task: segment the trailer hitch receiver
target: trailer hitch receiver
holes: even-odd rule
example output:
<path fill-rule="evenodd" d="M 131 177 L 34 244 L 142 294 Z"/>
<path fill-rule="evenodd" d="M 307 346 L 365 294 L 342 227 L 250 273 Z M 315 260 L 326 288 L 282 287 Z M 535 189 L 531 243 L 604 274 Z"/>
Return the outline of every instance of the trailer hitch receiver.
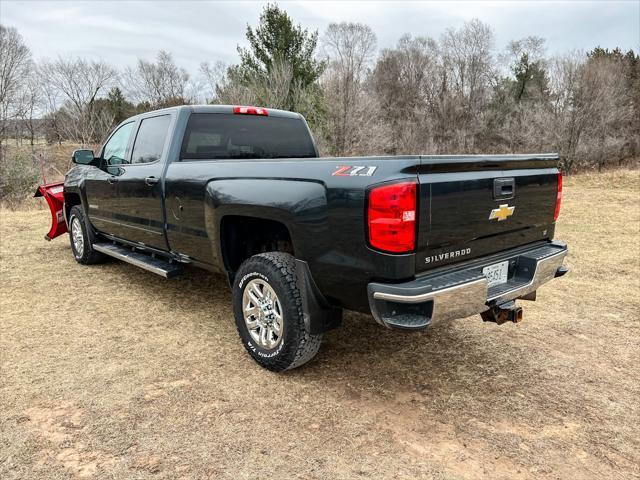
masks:
<path fill-rule="evenodd" d="M 480 313 L 483 321 L 493 322 L 499 325 L 507 322 L 520 323 L 523 319 L 523 308 L 516 306 L 515 300 L 498 305 L 491 306 L 487 311 Z"/>

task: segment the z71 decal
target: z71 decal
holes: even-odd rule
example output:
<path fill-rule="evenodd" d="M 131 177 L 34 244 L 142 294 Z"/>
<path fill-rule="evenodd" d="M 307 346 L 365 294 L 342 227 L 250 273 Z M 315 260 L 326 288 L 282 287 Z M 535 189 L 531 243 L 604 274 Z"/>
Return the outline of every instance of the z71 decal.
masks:
<path fill-rule="evenodd" d="M 337 166 L 337 170 L 332 173 L 332 176 L 361 176 L 368 177 L 372 177 L 377 168 L 376 166 Z"/>

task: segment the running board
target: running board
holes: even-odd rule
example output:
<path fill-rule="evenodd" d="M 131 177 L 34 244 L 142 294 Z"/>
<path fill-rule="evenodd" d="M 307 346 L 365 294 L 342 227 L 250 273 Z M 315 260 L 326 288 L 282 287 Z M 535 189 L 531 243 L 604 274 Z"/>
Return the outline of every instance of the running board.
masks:
<path fill-rule="evenodd" d="M 97 243 L 93 245 L 93 249 L 107 255 L 131 264 L 169 279 L 182 273 L 182 269 L 179 265 L 160 258 L 150 256 L 150 255 L 134 251 L 129 248 L 119 245 L 111 243 Z"/>

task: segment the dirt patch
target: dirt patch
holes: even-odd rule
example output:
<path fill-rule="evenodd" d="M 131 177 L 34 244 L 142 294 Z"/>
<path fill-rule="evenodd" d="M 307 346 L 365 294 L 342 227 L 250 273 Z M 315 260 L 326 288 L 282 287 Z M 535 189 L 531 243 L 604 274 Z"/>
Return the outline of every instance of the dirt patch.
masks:
<path fill-rule="evenodd" d="M 186 386 L 190 384 L 190 380 L 177 380 L 169 382 L 159 382 L 147 385 L 145 385 L 144 390 L 144 399 L 150 401 L 157 398 L 162 396 L 167 395 L 174 389 Z"/>
<path fill-rule="evenodd" d="M 319 479 L 332 478 L 545 479 L 640 478 L 640 361 L 640 175 L 636 170 L 567 178 L 557 238 L 568 241 L 570 274 L 540 289 L 537 302 L 522 302 L 526 315 L 523 324 L 495 326 L 474 317 L 443 324 L 419 334 L 381 329 L 369 316 L 347 313 L 343 327 L 328 334 L 316 360 L 303 368 L 279 376 L 260 369 L 247 357 L 234 329 L 229 293 L 224 278 L 196 270 L 170 281 L 115 261 L 92 267 L 79 266 L 72 258 L 66 237 L 47 242 L 41 238 L 48 227 L 48 211 L 0 212 L 0 478 L 228 479 L 281 478 Z"/>
<path fill-rule="evenodd" d="M 33 434 L 42 438 L 46 443 L 51 444 L 52 448 L 42 450 L 42 456 L 36 461 L 42 465 L 53 462 L 62 465 L 70 474 L 80 477 L 92 477 L 100 470 L 107 471 L 117 463 L 117 459 L 111 455 L 88 449 L 84 444 L 74 441 L 78 431 L 84 428 L 82 421 L 82 412 L 67 401 L 54 407 L 47 408 L 41 407 L 33 407 L 25 411 L 22 420 L 26 427 L 31 429 Z"/>

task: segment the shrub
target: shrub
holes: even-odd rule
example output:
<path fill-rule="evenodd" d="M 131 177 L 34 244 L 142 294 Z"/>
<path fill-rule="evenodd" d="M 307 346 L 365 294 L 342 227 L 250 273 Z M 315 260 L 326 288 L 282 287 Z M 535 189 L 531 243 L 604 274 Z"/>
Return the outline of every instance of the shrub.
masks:
<path fill-rule="evenodd" d="M 0 201 L 12 205 L 22 202 L 28 195 L 34 193 L 39 177 L 39 173 L 32 155 L 19 152 L 12 152 L 12 154 L 4 154 L 8 152 L 4 152 L 0 157 Z"/>

